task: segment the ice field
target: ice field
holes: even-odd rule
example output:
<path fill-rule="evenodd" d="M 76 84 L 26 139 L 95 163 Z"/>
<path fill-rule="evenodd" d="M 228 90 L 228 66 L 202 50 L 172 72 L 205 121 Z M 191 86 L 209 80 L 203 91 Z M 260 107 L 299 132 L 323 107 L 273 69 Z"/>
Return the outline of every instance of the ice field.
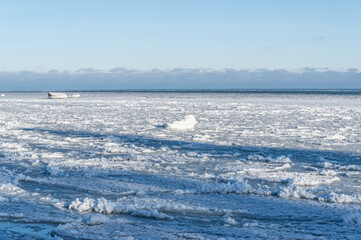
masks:
<path fill-rule="evenodd" d="M 266 239 L 361 239 L 361 92 L 327 92 L 284 92 L 82 92 L 80 98 L 47 99 L 47 92 L 7 93 L 0 100 L 0 239 Z"/>

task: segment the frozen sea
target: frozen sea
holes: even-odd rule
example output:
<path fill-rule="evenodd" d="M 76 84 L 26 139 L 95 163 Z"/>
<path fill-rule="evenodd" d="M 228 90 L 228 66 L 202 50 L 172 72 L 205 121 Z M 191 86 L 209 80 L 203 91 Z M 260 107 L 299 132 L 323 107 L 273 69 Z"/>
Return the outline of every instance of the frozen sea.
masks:
<path fill-rule="evenodd" d="M 47 92 L 9 92 L 0 98 L 0 239 L 245 239 L 361 239 L 361 91 L 290 91 L 156 92 L 125 92 L 80 92 L 81 98 L 47 99 Z"/>

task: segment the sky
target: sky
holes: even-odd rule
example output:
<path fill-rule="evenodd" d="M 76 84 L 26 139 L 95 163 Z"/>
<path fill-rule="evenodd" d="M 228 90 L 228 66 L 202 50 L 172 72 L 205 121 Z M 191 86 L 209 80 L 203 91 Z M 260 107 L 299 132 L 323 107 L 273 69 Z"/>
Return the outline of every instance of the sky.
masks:
<path fill-rule="evenodd" d="M 361 0 L 294 0 L 181 0 L 75 0 L 50 1 L 46 0 L 0 0 L 0 74 L 3 86 L 10 86 L 11 79 L 24 79 L 30 86 L 29 74 L 20 75 L 25 72 L 42 73 L 42 82 L 54 80 L 56 71 L 72 73 L 73 81 L 79 75 L 79 69 L 106 72 L 119 68 L 150 73 L 155 69 L 168 73 L 176 69 L 211 69 L 215 71 L 227 69 L 252 71 L 267 70 L 262 73 L 283 70 L 293 72 L 303 72 L 305 68 L 319 71 L 346 72 L 350 69 L 361 69 Z"/>

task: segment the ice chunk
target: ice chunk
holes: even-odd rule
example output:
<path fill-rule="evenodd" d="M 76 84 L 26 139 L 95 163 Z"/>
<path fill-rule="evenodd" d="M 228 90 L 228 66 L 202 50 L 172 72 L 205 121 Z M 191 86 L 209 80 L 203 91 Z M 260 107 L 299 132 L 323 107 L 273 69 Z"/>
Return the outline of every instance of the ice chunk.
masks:
<path fill-rule="evenodd" d="M 73 94 L 69 97 L 72 98 L 79 98 L 80 96 L 80 94 L 76 93 Z"/>
<path fill-rule="evenodd" d="M 51 99 L 63 99 L 68 98 L 67 94 L 63 93 L 61 93 L 49 92 L 48 94 L 48 98 Z"/>
<path fill-rule="evenodd" d="M 54 166 L 48 165 L 46 169 L 46 170 L 51 176 L 55 176 L 63 173 L 63 170 L 60 169 Z"/>
<path fill-rule="evenodd" d="M 190 130 L 194 129 L 194 128 L 197 123 L 197 122 L 194 116 L 192 115 L 187 115 L 183 120 L 172 122 L 174 123 L 168 124 L 166 126 L 167 129 L 176 130 Z"/>
<path fill-rule="evenodd" d="M 281 188 L 279 193 L 277 194 L 281 197 L 286 198 L 300 198 L 311 199 L 315 199 L 316 196 L 313 194 L 298 186 L 294 184 L 290 184 L 286 187 L 283 187 Z"/>
<path fill-rule="evenodd" d="M 361 203 L 361 195 L 357 194 L 351 195 L 335 193 L 336 192 L 331 191 L 331 193 L 327 195 L 325 195 L 318 197 L 318 200 L 323 202 L 340 203 Z"/>
<path fill-rule="evenodd" d="M 172 220 L 174 218 L 166 214 L 160 212 L 156 209 L 151 208 L 146 206 L 140 206 L 132 204 L 127 205 L 123 205 L 119 203 L 108 201 L 104 198 L 100 198 L 96 200 L 90 198 L 86 198 L 81 202 L 77 197 L 76 200 L 71 203 L 68 208 L 75 211 L 84 212 L 90 211 L 98 213 L 108 213 L 106 214 L 116 213 L 129 214 L 133 216 L 153 218 L 160 219 L 168 219 Z"/>
<path fill-rule="evenodd" d="M 225 224 L 234 225 L 238 224 L 237 223 L 236 220 L 232 218 L 229 216 L 225 218 L 224 221 Z"/>
<path fill-rule="evenodd" d="M 103 215 L 99 214 L 95 214 L 83 219 L 84 222 L 89 225 L 98 225 L 106 223 L 109 221 L 109 218 Z"/>
<path fill-rule="evenodd" d="M 241 180 L 238 181 L 233 183 L 229 182 L 225 183 L 218 183 L 214 184 L 206 183 L 202 185 L 201 192 L 204 193 L 215 193 L 234 194 L 252 194 L 267 195 L 271 195 L 272 193 L 273 192 L 260 188 L 256 188 L 250 185 L 247 181 Z"/>

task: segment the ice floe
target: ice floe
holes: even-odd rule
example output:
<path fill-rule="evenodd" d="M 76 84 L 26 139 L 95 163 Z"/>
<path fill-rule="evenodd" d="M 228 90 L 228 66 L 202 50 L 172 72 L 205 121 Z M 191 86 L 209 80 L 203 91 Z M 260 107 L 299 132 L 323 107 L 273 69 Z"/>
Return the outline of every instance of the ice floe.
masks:
<path fill-rule="evenodd" d="M 175 130 L 180 130 L 178 131 L 185 130 L 190 130 L 194 129 L 194 128 L 197 123 L 196 118 L 192 115 L 188 115 L 182 120 L 176 121 L 172 123 L 168 124 L 166 124 L 166 128 L 168 129 Z"/>

